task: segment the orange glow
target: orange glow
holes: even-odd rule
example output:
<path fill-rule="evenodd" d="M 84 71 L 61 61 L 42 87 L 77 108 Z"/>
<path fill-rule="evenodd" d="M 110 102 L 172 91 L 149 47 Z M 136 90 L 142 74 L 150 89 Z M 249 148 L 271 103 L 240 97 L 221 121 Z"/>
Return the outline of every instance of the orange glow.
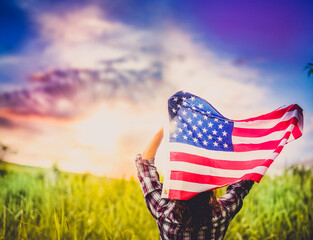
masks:
<path fill-rule="evenodd" d="M 75 139 L 82 144 L 88 147 L 100 150 L 105 153 L 109 153 L 113 151 L 117 151 L 118 140 L 121 135 L 129 130 L 129 126 L 127 124 L 126 114 L 121 109 L 121 107 L 117 107 L 113 108 L 107 105 L 103 104 L 97 108 L 91 116 L 79 122 L 74 123 L 70 126 L 75 130 L 76 134 Z"/>

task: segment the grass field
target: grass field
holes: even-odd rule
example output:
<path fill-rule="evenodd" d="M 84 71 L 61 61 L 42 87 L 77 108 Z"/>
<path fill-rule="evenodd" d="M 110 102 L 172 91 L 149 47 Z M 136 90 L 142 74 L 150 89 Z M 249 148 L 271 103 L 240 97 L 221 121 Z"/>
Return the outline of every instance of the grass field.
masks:
<path fill-rule="evenodd" d="M 132 179 L 128 181 L 96 177 L 89 175 L 82 175 L 60 172 L 56 168 L 47 170 L 1 163 L 0 168 L 0 239 L 97 239 L 159 239 L 158 232 L 154 219 L 150 215 L 145 205 L 137 179 Z M 230 225 L 225 239 L 313 239 L 313 203 L 312 199 L 313 185 L 313 168 L 307 170 L 294 167 L 285 171 L 283 175 L 271 179 L 265 176 L 259 184 L 255 184 L 245 200 L 243 208 Z M 225 188 L 218 193 L 222 194 Z"/>

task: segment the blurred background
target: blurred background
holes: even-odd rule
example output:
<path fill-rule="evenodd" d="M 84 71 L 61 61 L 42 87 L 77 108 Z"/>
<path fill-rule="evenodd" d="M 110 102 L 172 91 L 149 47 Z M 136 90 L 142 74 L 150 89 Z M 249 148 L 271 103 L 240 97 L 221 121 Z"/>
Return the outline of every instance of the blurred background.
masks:
<path fill-rule="evenodd" d="M 286 146 L 267 173 L 273 175 L 294 164 L 313 165 L 313 75 L 309 76 L 313 59 L 313 1 L 248 1 L 160 0 L 156 1 L 132 0 L 127 1 L 91 0 L 68 0 L 64 1 L 40 0 L 1 0 L 0 5 L 0 140 L 2 151 L 7 153 L 3 159 L 9 162 L 32 166 L 49 167 L 56 164 L 60 169 L 71 172 L 87 172 L 97 175 L 118 178 L 135 176 L 134 161 L 136 154 L 142 151 L 154 133 L 165 122 L 167 98 L 182 89 L 204 98 L 229 119 L 242 119 L 270 112 L 283 105 L 298 103 L 304 110 L 304 133 L 302 138 Z M 162 163 L 164 148 L 162 145 L 156 162 L 161 172 L 165 170 Z"/>

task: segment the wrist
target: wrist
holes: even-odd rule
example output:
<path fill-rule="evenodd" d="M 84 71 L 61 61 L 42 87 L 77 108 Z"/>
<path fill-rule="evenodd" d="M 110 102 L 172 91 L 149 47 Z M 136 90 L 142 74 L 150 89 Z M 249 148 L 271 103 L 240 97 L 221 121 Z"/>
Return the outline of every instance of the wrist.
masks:
<path fill-rule="evenodd" d="M 137 166 L 138 164 L 141 165 L 149 165 L 154 166 L 154 164 L 155 158 L 143 158 L 141 154 L 138 154 L 136 160 Z"/>

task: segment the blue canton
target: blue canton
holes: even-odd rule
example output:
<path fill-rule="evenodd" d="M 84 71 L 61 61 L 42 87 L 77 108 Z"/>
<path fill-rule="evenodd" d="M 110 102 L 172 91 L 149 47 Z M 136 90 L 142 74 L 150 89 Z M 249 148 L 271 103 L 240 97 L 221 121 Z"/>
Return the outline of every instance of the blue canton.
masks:
<path fill-rule="evenodd" d="M 233 151 L 232 136 L 231 136 L 234 124 L 233 121 L 230 120 L 221 115 L 214 107 L 204 100 L 187 92 L 181 91 L 175 94 L 168 100 L 170 123 L 171 128 L 170 131 L 170 142 L 175 142 L 184 143 L 210 150 L 223 151 Z"/>

